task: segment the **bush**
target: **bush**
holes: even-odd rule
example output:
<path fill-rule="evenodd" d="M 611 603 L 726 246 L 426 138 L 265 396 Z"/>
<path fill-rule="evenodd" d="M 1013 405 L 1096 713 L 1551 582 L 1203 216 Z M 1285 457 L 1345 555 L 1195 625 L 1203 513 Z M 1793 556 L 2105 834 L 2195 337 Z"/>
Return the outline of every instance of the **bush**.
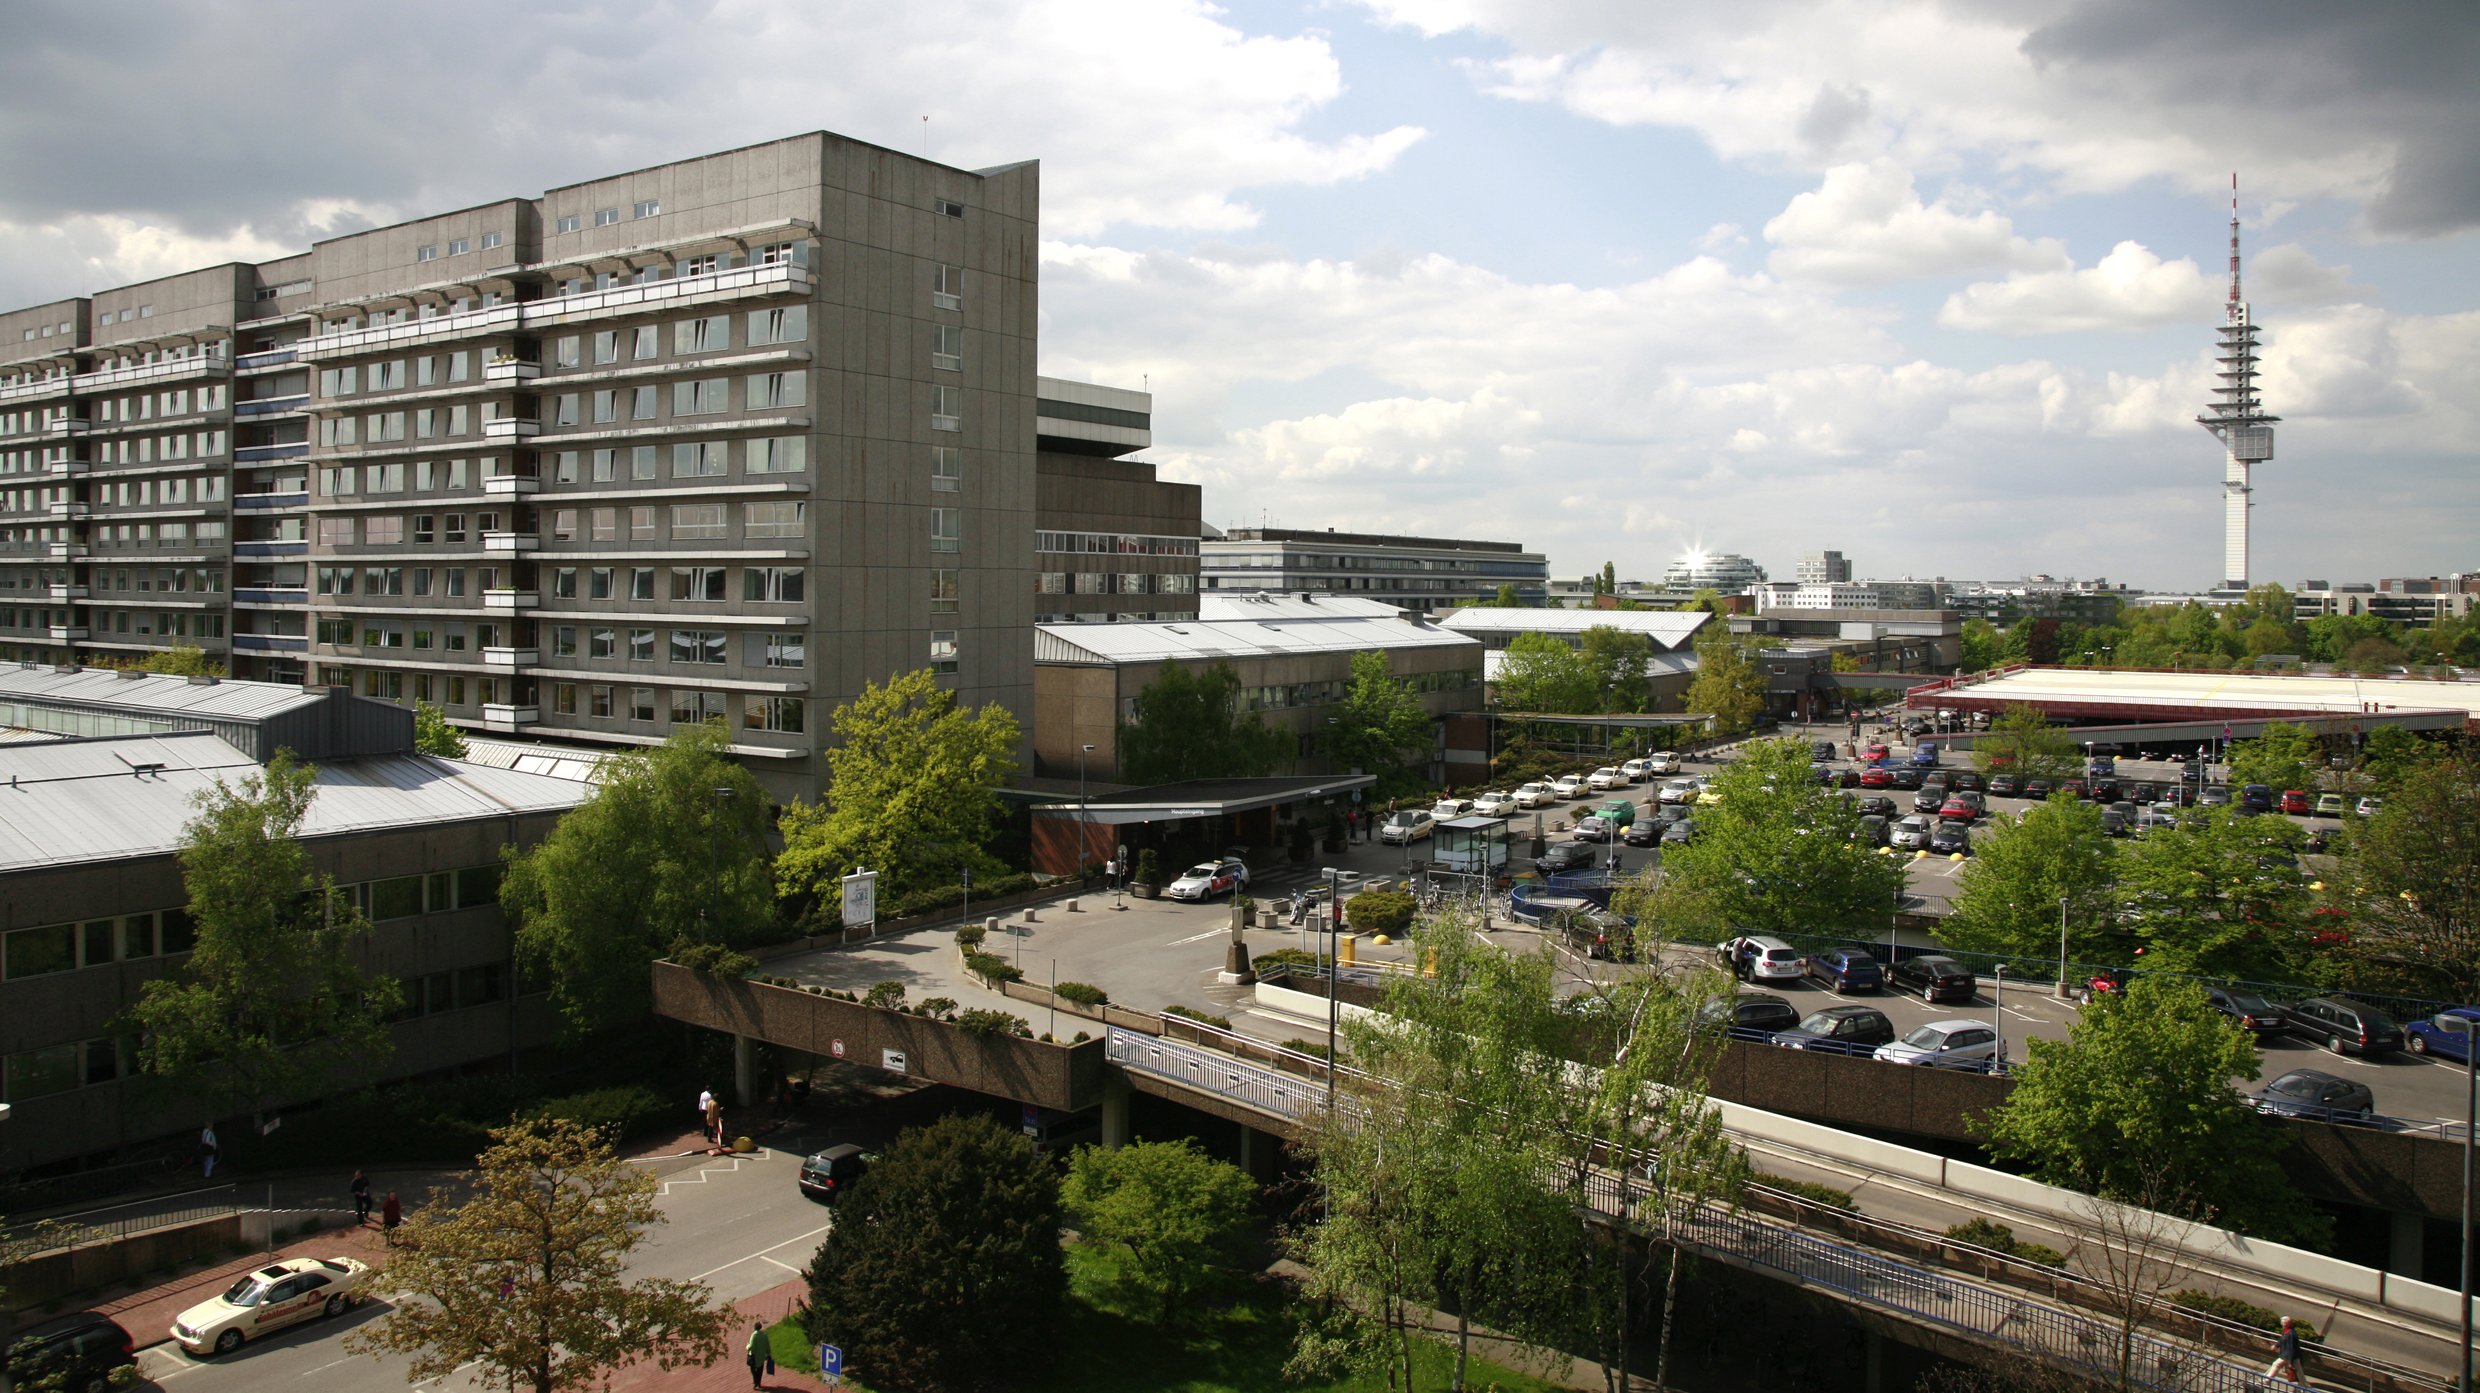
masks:
<path fill-rule="evenodd" d="M 642 1085 L 625 1085 L 583 1092 L 545 1100 L 530 1115 L 537 1118 L 554 1118 L 594 1129 L 614 1144 L 645 1130 L 664 1112 L 664 1105 L 653 1090 Z"/>
<path fill-rule="evenodd" d="M 1761 1173 L 1756 1178 L 1760 1184 L 1825 1207 L 1848 1212 L 1857 1210 L 1851 1193 L 1830 1186 Z"/>
<path fill-rule="evenodd" d="M 1134 857 L 1132 884 L 1159 886 L 1161 882 L 1158 857 L 1152 848 L 1143 848 Z"/>
<path fill-rule="evenodd" d="M 967 924 L 959 927 L 955 932 L 955 942 L 962 947 L 975 948 L 982 944 L 986 936 L 986 927 L 978 924 Z"/>
<path fill-rule="evenodd" d="M 715 943 L 681 943 L 674 945 L 669 957 L 675 965 L 695 972 L 729 978 L 745 977 L 757 970 L 758 961 L 746 953 Z"/>
<path fill-rule="evenodd" d="M 959 1003 L 954 999 L 942 996 L 937 996 L 922 1000 L 915 1009 L 918 1014 L 926 1018 L 943 1021 L 953 1021 Z"/>
<path fill-rule="evenodd" d="M 1287 947 L 1256 954 L 1253 959 L 1255 967 L 1261 974 L 1269 969 L 1298 967 L 1314 973 L 1329 963 L 1329 956 L 1300 949 Z"/>
<path fill-rule="evenodd" d="M 968 949 L 965 955 L 965 965 L 968 972 L 993 985 L 1023 980 L 1021 971 L 1005 960 L 992 954 Z"/>
<path fill-rule="evenodd" d="M 2172 1305 L 2181 1310 L 2271 1332 L 2279 1330 L 2279 1317 L 2275 1312 L 2238 1298 L 2191 1288 L 2178 1291 L 2172 1296 Z M 2306 1321 L 2294 1318 L 2294 1328 L 2302 1342 L 2318 1342 L 2322 1338 L 2314 1327 Z"/>
<path fill-rule="evenodd" d="M 1398 891 L 1366 891 L 1351 898 L 1345 905 L 1345 918 L 1355 932 L 1399 935 L 1412 921 L 1418 905 L 1410 894 Z"/>
<path fill-rule="evenodd" d="M 1088 1041 L 1092 1038 L 1087 1031 L 1078 1030 L 1070 1043 L 1080 1044 Z"/>
<path fill-rule="evenodd" d="M 2016 1250 L 2017 1240 L 2011 1227 L 1982 1218 L 1976 1218 L 1950 1227 L 1944 1231 L 1944 1236 L 1961 1244 L 1987 1249 L 2004 1254 L 2011 1254 Z"/>
<path fill-rule="evenodd" d="M 2052 1268 L 2061 1268 L 2065 1266 L 2066 1258 L 2064 1253 L 2042 1244 L 2017 1241 L 2012 1254 L 2017 1260 L 2034 1265 Z"/>
<path fill-rule="evenodd" d="M 1294 1053 L 1322 1060 L 1329 1059 L 1327 1048 L 1324 1042 L 1293 1038 L 1282 1043 L 1281 1048 Z"/>
<path fill-rule="evenodd" d="M 977 1039 L 987 1039 L 1005 1035 L 1032 1038 L 1033 1033 L 1027 1023 L 1013 1013 L 985 1008 L 972 1008 L 964 1011 L 952 1022 L 966 1034 Z"/>
<path fill-rule="evenodd" d="M 1056 995 L 1062 999 L 1088 1007 L 1099 1007 L 1108 1003 L 1108 995 L 1104 989 L 1087 983 L 1072 981 L 1059 982 L 1054 989 Z"/>
<path fill-rule="evenodd" d="M 1161 1013 L 1166 1016 L 1174 1016 L 1192 1020 L 1228 1031 L 1232 1029 L 1231 1021 L 1226 1017 L 1210 1014 L 1180 1005 L 1175 1004 L 1164 1007 Z"/>
<path fill-rule="evenodd" d="M 900 982 L 889 978 L 873 984 L 862 997 L 862 1004 L 875 1008 L 901 1010 L 905 1005 L 906 987 Z"/>

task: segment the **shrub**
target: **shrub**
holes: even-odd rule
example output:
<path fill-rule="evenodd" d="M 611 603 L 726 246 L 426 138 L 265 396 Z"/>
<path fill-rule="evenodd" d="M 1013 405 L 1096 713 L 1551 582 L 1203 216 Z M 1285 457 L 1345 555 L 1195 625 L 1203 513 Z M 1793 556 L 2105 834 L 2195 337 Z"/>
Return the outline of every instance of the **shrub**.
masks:
<path fill-rule="evenodd" d="M 964 1011 L 954 1019 L 954 1024 L 966 1034 L 978 1039 L 986 1039 L 1004 1035 L 1032 1038 L 1033 1033 L 1027 1023 L 1014 1014 L 993 1009 L 973 1008 Z"/>
<path fill-rule="evenodd" d="M 965 966 L 970 973 L 992 984 L 1022 981 L 1022 972 L 1005 960 L 992 954 L 969 950 L 965 955 Z"/>
<path fill-rule="evenodd" d="M 1079 1044 L 1089 1041 L 1091 1037 L 1088 1032 L 1079 1029 L 1074 1036 L 1071 1042 Z"/>
<path fill-rule="evenodd" d="M 1134 857 L 1132 882 L 1136 884 L 1156 886 L 1161 884 L 1158 858 L 1153 848 L 1143 848 Z"/>
<path fill-rule="evenodd" d="M 717 943 L 680 943 L 674 945 L 670 958 L 676 965 L 695 972 L 729 978 L 746 977 L 758 968 L 757 960 L 747 954 Z"/>
<path fill-rule="evenodd" d="M 1228 1031 L 1233 1028 L 1229 1018 L 1200 1011 L 1181 1005 L 1174 1004 L 1164 1007 L 1161 1014 L 1168 1016 L 1175 1016 L 1200 1022 Z"/>
<path fill-rule="evenodd" d="M 1313 1041 L 1297 1038 L 1284 1041 L 1281 1048 L 1294 1053 L 1322 1060 L 1328 1059 L 1327 1045 L 1322 1041 Z"/>
<path fill-rule="evenodd" d="M 1355 932 L 1399 935 L 1412 921 L 1417 905 L 1412 896 L 1401 891 L 1366 891 L 1351 898 L 1345 905 L 1345 918 Z"/>
<path fill-rule="evenodd" d="M 1088 1007 L 1099 1007 L 1108 1003 L 1108 993 L 1102 988 L 1082 982 L 1066 981 L 1057 984 L 1054 990 L 1056 995 L 1065 1000 Z"/>
<path fill-rule="evenodd" d="M 2017 1240 L 2011 1227 L 1982 1218 L 1976 1218 L 1950 1227 L 1944 1231 L 1945 1237 L 1962 1244 L 1988 1249 L 2000 1253 L 2011 1254 L 2016 1250 Z"/>
<path fill-rule="evenodd" d="M 1313 973 L 1328 964 L 1329 956 L 1300 949 L 1287 947 L 1256 954 L 1253 959 L 1255 967 L 1261 974 L 1270 968 L 1283 968 L 1300 967 Z"/>
<path fill-rule="evenodd" d="M 1821 1206 L 1844 1211 L 1856 1211 L 1856 1205 L 1850 1193 L 1830 1186 L 1761 1173 L 1757 1179 L 1762 1185 L 1800 1198 Z"/>
<path fill-rule="evenodd" d="M 862 1004 L 876 1008 L 901 1010 L 905 1005 L 906 989 L 902 983 L 891 978 L 874 983 L 863 996 Z"/>
<path fill-rule="evenodd" d="M 2034 1265 L 2053 1268 L 2065 1267 L 2066 1255 L 2056 1249 L 2037 1243 L 2018 1241 L 2013 1250 L 2013 1255 L 2017 1260 Z"/>
<path fill-rule="evenodd" d="M 959 1003 L 954 999 L 942 996 L 923 999 L 915 1008 L 918 1014 L 927 1018 L 943 1021 L 953 1021 Z"/>
<path fill-rule="evenodd" d="M 651 1088 L 641 1085 L 622 1085 L 547 1099 L 536 1107 L 531 1115 L 538 1118 L 555 1118 L 595 1129 L 615 1144 L 647 1128 L 665 1110 L 662 1102 Z"/>
<path fill-rule="evenodd" d="M 959 927 L 955 932 L 955 942 L 962 947 L 973 948 L 982 944 L 986 936 L 986 928 L 979 924 L 967 924 Z"/>
<path fill-rule="evenodd" d="M 2172 1304 L 2181 1310 L 2271 1332 L 2278 1331 L 2280 1318 L 2275 1312 L 2238 1298 L 2191 1288 L 2178 1291 L 2172 1296 Z M 2306 1321 L 2294 1318 L 2294 1328 L 2303 1342 L 2316 1342 L 2322 1339 L 2315 1328 Z"/>

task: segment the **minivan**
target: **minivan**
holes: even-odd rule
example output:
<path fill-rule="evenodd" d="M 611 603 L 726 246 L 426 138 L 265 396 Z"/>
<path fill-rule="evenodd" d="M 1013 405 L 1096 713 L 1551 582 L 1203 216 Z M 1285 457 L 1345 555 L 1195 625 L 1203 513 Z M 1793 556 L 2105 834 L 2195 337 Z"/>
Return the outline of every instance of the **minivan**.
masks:
<path fill-rule="evenodd" d="M 1914 766 L 1923 768 L 1936 767 L 1940 762 L 1940 755 L 1938 743 L 1930 740 L 1923 740 L 1916 743 L 1912 752 L 1911 761 Z"/>

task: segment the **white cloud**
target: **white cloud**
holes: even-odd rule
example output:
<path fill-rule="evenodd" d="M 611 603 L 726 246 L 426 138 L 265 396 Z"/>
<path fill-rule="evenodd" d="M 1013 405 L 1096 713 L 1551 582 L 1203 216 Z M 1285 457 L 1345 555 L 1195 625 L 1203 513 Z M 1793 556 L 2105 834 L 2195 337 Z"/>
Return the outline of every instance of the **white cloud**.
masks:
<path fill-rule="evenodd" d="M 2206 327 L 2218 322 L 2222 287 L 2187 258 L 2167 263 L 2138 242 L 2122 241 L 2093 268 L 2075 268 L 2071 263 L 2040 271 L 2015 273 L 2003 281 L 1975 283 L 1949 297 L 1937 315 L 1940 323 L 1949 327 L 2015 335 L 2145 329 L 2183 322 Z"/>
<path fill-rule="evenodd" d="M 2053 242 L 2036 243 L 2016 235 L 2009 219 L 1989 210 L 1964 215 L 1943 201 L 1924 206 L 1909 171 L 1887 159 L 1841 166 L 1828 170 L 1818 190 L 1799 194 L 1764 227 L 1764 236 L 1775 248 L 1767 263 L 1778 276 L 1844 285 L 1872 285 L 2013 266 L 2032 266 L 2064 259 L 2063 249 Z"/>
<path fill-rule="evenodd" d="M 2285 243 L 2249 256 L 2243 266 L 2244 290 L 2253 306 L 2277 308 L 2321 307 L 2366 298 L 2368 290 L 2351 284 L 2349 266 L 2325 266 L 2297 243 Z"/>

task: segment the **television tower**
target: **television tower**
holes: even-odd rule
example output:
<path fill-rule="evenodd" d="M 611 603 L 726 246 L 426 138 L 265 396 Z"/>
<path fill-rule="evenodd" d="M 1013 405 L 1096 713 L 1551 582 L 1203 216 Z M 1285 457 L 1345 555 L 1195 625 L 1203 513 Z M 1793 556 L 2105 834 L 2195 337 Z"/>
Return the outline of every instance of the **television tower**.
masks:
<path fill-rule="evenodd" d="M 2233 174 L 2230 228 L 2229 285 L 2225 322 L 2219 332 L 2218 381 L 2214 400 L 2196 420 L 2225 445 L 2225 555 L 2221 588 L 2244 592 L 2249 578 L 2249 510 L 2251 503 L 2250 467 L 2273 457 L 2275 416 L 2264 414 L 2257 393 L 2257 331 L 2241 291 L 2237 175 Z"/>

